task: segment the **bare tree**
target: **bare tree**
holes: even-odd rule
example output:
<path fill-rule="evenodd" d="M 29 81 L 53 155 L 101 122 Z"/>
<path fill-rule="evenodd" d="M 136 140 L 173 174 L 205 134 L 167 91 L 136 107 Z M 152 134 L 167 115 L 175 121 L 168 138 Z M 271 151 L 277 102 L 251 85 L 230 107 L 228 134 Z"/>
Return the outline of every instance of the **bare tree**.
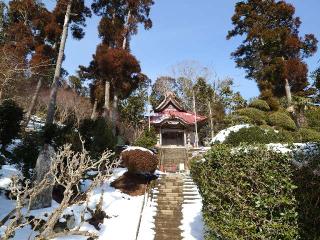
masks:
<path fill-rule="evenodd" d="M 54 184 L 61 184 L 65 189 L 61 204 L 51 213 L 49 213 L 48 219 L 44 225 L 39 230 L 39 234 L 36 239 L 49 239 L 62 236 L 75 235 L 80 235 L 94 238 L 98 237 L 93 233 L 79 230 L 83 221 L 84 212 L 81 214 L 82 223 L 73 229 L 68 231 L 56 232 L 55 227 L 57 223 L 62 216 L 66 208 L 70 206 L 71 199 L 76 198 L 73 191 L 73 187 L 78 185 L 80 181 L 88 171 L 97 170 L 98 175 L 95 178 L 89 189 L 86 192 L 85 211 L 88 206 L 90 192 L 107 178 L 111 176 L 113 169 L 118 166 L 119 161 L 115 161 L 110 157 L 114 154 L 109 151 L 105 151 L 98 160 L 92 159 L 87 151 L 83 148 L 82 152 L 78 153 L 71 150 L 71 145 L 69 144 L 64 146 L 56 153 L 51 162 L 50 169 L 45 175 L 42 180 L 32 187 L 30 187 L 30 182 L 24 188 L 19 185 L 17 180 L 13 180 L 12 191 L 18 192 L 17 197 L 16 213 L 15 216 L 10 222 L 2 239 L 9 239 L 17 229 L 29 224 L 31 223 L 28 219 L 33 199 L 37 196 L 39 192 Z M 21 210 L 23 207 L 27 207 L 28 211 L 23 215 Z M 30 195 L 30 202 L 28 198 Z"/>

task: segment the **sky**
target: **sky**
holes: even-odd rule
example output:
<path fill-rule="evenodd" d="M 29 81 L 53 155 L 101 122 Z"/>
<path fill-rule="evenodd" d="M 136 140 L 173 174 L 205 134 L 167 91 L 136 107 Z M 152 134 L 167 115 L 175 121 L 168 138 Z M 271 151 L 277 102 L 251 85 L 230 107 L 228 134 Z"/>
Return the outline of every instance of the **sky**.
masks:
<path fill-rule="evenodd" d="M 210 67 L 218 78 L 222 79 L 226 77 L 230 77 L 234 79 L 234 89 L 242 94 L 247 99 L 258 96 L 259 92 L 254 81 L 246 79 L 244 70 L 237 68 L 234 61 L 229 54 L 237 48 L 242 39 L 238 37 L 230 40 L 226 40 L 227 31 L 232 29 L 231 16 L 233 15 L 235 3 L 239 0 L 155 0 L 155 4 L 152 8 L 151 13 L 151 18 L 153 22 L 153 26 L 151 30 L 145 31 L 141 26 L 137 35 L 132 37 L 131 44 L 131 51 L 140 62 L 143 72 L 154 82 L 157 77 L 171 74 L 173 66 L 186 61 L 195 61 L 204 66 Z M 86 36 L 81 41 L 77 41 L 70 38 L 68 39 L 65 52 L 66 58 L 63 65 L 71 75 L 77 71 L 79 65 L 88 65 L 96 48 L 96 46 L 101 40 L 98 38 L 97 29 L 99 18 L 94 16 L 87 21 Z M 319 15 L 320 4 L 320 0 L 286 0 L 291 3 L 296 7 L 296 16 L 300 16 L 302 23 L 300 30 L 300 34 L 313 33 L 320 41 L 320 13 Z M 320 49 L 313 57 L 306 59 L 310 71 L 314 71 L 319 64 L 320 56 Z M 53 4 L 53 0 L 47 0 L 49 4 Z M 85 1 L 89 5 L 91 1 Z"/>

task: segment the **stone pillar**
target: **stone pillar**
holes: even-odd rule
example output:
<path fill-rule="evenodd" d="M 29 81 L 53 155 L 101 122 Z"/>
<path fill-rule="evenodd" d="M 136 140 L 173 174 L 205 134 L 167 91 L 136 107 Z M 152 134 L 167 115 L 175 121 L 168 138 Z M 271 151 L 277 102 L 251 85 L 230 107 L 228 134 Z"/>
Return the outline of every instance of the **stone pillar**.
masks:
<path fill-rule="evenodd" d="M 50 171 L 52 158 L 54 157 L 55 153 L 54 149 L 51 145 L 47 144 L 45 144 L 38 157 L 35 170 L 36 170 L 36 179 L 34 185 L 35 186 L 41 182 L 46 176 L 46 174 Z M 30 208 L 31 210 L 44 208 L 49 207 L 51 207 L 52 201 L 52 196 L 53 184 L 50 184 L 45 188 L 37 194 L 37 195 L 30 199 L 31 203 L 30 204 Z M 51 176 L 47 176 L 49 182 L 53 183 L 53 177 Z"/>

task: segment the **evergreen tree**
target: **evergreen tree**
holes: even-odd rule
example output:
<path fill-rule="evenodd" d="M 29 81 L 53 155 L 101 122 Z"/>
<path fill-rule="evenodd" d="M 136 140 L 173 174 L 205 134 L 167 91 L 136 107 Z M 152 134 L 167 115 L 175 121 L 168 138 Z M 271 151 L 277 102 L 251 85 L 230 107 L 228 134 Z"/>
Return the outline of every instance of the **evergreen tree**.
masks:
<path fill-rule="evenodd" d="M 238 67 L 245 69 L 248 78 L 256 81 L 260 90 L 262 97 L 269 98 L 273 96 L 280 97 L 287 95 L 289 101 L 291 92 L 298 93 L 304 90 L 308 86 L 307 73 L 308 71 L 307 66 L 303 59 L 312 56 L 317 49 L 317 40 L 313 34 L 308 34 L 303 37 L 299 36 L 299 29 L 301 22 L 299 18 L 295 16 L 295 10 L 294 6 L 284 1 L 268 0 L 263 1 L 259 0 L 245 0 L 237 3 L 235 7 L 235 12 L 232 18 L 234 28 L 228 32 L 227 39 L 238 36 L 244 36 L 242 43 L 232 55 Z"/>

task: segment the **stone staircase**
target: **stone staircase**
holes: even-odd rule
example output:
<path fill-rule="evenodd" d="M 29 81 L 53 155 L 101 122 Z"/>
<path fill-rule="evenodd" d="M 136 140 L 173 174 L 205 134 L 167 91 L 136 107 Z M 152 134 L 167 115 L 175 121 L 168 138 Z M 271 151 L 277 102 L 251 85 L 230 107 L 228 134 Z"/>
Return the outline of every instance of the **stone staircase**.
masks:
<path fill-rule="evenodd" d="M 166 148 L 162 147 L 159 151 L 160 165 L 160 169 L 165 172 L 175 172 L 179 171 L 179 168 L 180 164 L 186 165 L 188 157 L 187 154 L 187 150 L 184 148 Z"/>
<path fill-rule="evenodd" d="M 153 201 L 157 207 L 156 214 L 154 218 L 154 227 L 155 235 L 154 240 L 183 240 L 183 229 L 181 226 L 183 221 L 183 216 L 182 209 L 185 204 L 193 204 L 193 201 L 197 201 L 199 199 L 199 195 L 196 187 L 189 175 L 174 174 L 170 174 L 164 174 L 159 178 L 155 188 L 153 189 L 152 194 Z"/>

